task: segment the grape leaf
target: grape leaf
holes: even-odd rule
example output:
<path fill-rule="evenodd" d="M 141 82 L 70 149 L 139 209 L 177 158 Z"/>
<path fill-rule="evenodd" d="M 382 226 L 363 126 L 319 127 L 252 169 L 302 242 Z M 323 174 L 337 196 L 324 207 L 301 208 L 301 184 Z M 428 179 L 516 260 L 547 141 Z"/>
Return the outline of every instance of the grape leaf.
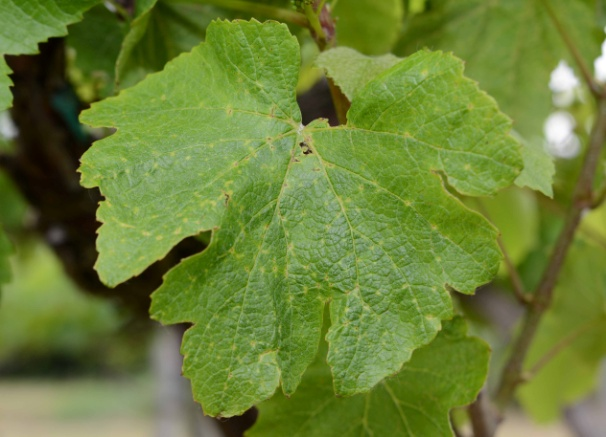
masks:
<path fill-rule="evenodd" d="M 183 3 L 175 3 L 165 0 L 147 0 L 137 4 L 136 17 L 132 20 L 130 29 L 124 40 L 116 65 L 116 82 L 122 89 L 131 86 L 143 79 L 149 73 L 161 70 L 168 61 L 183 52 L 188 51 L 204 38 L 205 30 L 213 15 L 207 12 L 213 7 L 206 5 Z"/>
<path fill-rule="evenodd" d="M 536 420 L 543 421 L 555 420 L 560 415 L 562 408 L 580 399 L 595 389 L 600 365 L 606 353 L 606 255 L 604 249 L 577 241 L 569 253 L 554 294 L 552 305 L 544 315 L 526 360 L 527 368 L 533 366 L 546 354 L 556 352 L 552 359 L 526 384 L 519 389 L 518 396 L 521 404 Z"/>
<path fill-rule="evenodd" d="M 8 258 L 12 251 L 10 243 L 4 232 L 2 228 L 0 228 L 0 285 L 9 282 L 11 278 L 9 261 Z"/>
<path fill-rule="evenodd" d="M 498 112 L 495 102 L 462 75 L 463 63 L 447 53 L 423 51 L 404 60 L 367 85 L 354 97 L 346 126 L 331 128 L 321 119 L 303 127 L 295 98 L 299 61 L 299 46 L 283 24 L 238 21 L 213 23 L 207 30 L 207 42 L 169 63 L 164 70 L 116 96 L 95 104 L 81 116 L 86 124 L 117 128 L 116 134 L 95 144 L 82 158 L 82 183 L 88 187 L 99 186 L 106 199 L 100 206 L 97 269 L 103 281 L 112 286 L 142 271 L 184 238 L 204 230 L 214 230 L 209 249 L 186 260 L 170 272 L 153 298 L 152 315 L 164 323 L 192 322 L 195 326 L 184 336 L 185 374 L 192 379 L 195 395 L 208 415 L 233 415 L 270 396 L 281 381 L 284 393 L 293 393 L 305 369 L 317 353 L 324 303 L 330 300 L 329 358 L 338 394 L 349 395 L 368 390 L 385 377 L 398 371 L 414 350 L 434 339 L 442 320 L 452 316 L 452 305 L 445 283 L 466 294 L 495 276 L 500 261 L 495 229 L 443 189 L 444 181 L 465 195 L 489 195 L 512 183 L 521 169 L 519 146 L 509 134 L 510 120 Z"/>
<path fill-rule="evenodd" d="M 525 141 L 522 150 L 522 155 L 524 162 L 524 168 L 514 183 L 521 187 L 527 187 L 541 192 L 549 197 L 553 197 L 553 189 L 552 185 L 555 172 L 555 165 L 553 159 L 548 153 L 543 146 L 542 141 Z"/>
<path fill-rule="evenodd" d="M 84 14 L 83 20 L 69 27 L 69 33 L 66 39 L 69 46 L 75 50 L 76 55 L 74 65 L 82 74 L 85 81 L 93 85 L 97 92 L 93 99 L 103 98 L 113 94 L 114 88 L 114 76 L 115 64 L 124 38 L 126 34 L 126 24 L 120 21 L 116 15 L 108 10 L 104 5 L 98 5 Z"/>
<path fill-rule="evenodd" d="M 38 43 L 45 41 L 51 37 L 62 36 L 67 33 L 66 25 L 79 21 L 82 17 L 82 13 L 94 5 L 100 2 L 100 0 L 0 0 L 0 56 L 9 55 L 36 54 Z M 0 59 L 0 110 L 8 108 L 12 105 L 12 96 L 8 88 L 13 84 L 7 76 L 11 72 L 4 59 Z"/>
<path fill-rule="evenodd" d="M 395 51 L 399 55 L 411 53 L 425 46 L 435 49 L 451 50 L 465 61 L 467 74 L 480 82 L 480 86 L 496 98 L 504 112 L 514 119 L 514 127 L 524 136 L 540 135 L 543 123 L 551 108 L 551 93 L 548 87 L 549 75 L 561 59 L 566 59 L 573 65 L 569 52 L 548 11 L 549 6 L 588 65 L 593 65 L 593 61 L 600 53 L 600 44 L 603 39 L 603 33 L 599 27 L 592 8 L 593 0 L 496 0 L 488 2 L 484 0 L 434 0 L 426 12 L 413 16 Z"/>
<path fill-rule="evenodd" d="M 249 18 L 250 14 L 227 10 L 223 8 L 209 4 L 201 4 L 195 1 L 179 0 L 146 0 L 137 2 L 135 16 L 131 23 L 131 27 L 123 43 L 116 65 L 116 82 L 119 88 L 126 88 L 135 84 L 144 78 L 147 74 L 161 70 L 167 62 L 182 53 L 190 50 L 205 38 L 206 29 L 214 17 L 230 17 L 242 15 Z M 288 0 L 259 0 L 260 3 L 286 7 L 290 6 Z"/>
<path fill-rule="evenodd" d="M 323 69 L 327 76 L 331 78 L 349 100 L 351 101 L 357 92 L 368 82 L 401 60 L 401 59 L 390 54 L 376 57 L 365 56 L 354 50 L 346 47 L 338 47 L 321 53 L 317 60 L 317 66 Z M 553 160 L 538 140 L 529 142 L 524 142 L 521 150 L 524 163 L 524 168 L 516 180 L 516 185 L 540 191 L 549 197 L 553 196 L 552 182 L 555 171 L 555 166 Z"/>
<path fill-rule="evenodd" d="M 401 59 L 390 54 L 374 57 L 366 56 L 353 49 L 346 47 L 338 47 L 321 53 L 317 58 L 316 65 L 325 70 L 327 76 L 333 79 L 347 98 L 351 101 L 356 93 L 371 80 L 400 61 Z"/>
<path fill-rule="evenodd" d="M 331 13 L 336 19 L 336 36 L 339 45 L 351 47 L 363 53 L 370 55 L 384 54 L 390 51 L 397 40 L 401 29 L 404 12 L 403 2 L 399 0 L 383 0 L 379 2 L 375 0 L 337 0 Z"/>
<path fill-rule="evenodd" d="M 259 419 L 251 430 L 247 433 L 248 437 L 297 435 L 297 437 L 314 436 L 332 437 L 361 436 L 443 436 L 452 435 L 448 413 L 451 408 L 471 403 L 481 388 L 486 377 L 490 351 L 487 345 L 479 339 L 466 337 L 466 324 L 461 317 L 444 323 L 443 329 L 429 345 L 415 351 L 411 359 L 397 376 L 387 379 L 368 393 L 347 398 L 335 398 L 331 385 L 330 370 L 325 362 L 326 344 L 322 343 L 322 352 L 307 371 L 297 392 L 289 399 L 279 395 L 259 405 Z"/>

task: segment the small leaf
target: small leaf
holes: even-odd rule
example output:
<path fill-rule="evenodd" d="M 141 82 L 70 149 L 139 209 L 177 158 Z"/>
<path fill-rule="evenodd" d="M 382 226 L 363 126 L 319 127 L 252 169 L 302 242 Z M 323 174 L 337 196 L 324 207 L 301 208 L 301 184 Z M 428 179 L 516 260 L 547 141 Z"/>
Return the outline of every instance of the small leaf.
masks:
<path fill-rule="evenodd" d="M 366 56 L 352 49 L 345 47 L 338 47 L 321 53 L 318 57 L 316 63 L 318 67 L 322 68 L 326 71 L 326 75 L 334 80 L 338 85 L 346 97 L 351 101 L 357 92 L 365 85 L 381 73 L 402 60 L 390 54 L 374 57 Z"/>
<path fill-rule="evenodd" d="M 209 249 L 186 260 L 171 271 L 153 298 L 152 315 L 164 323 L 194 322 L 184 339 L 185 374 L 192 379 L 195 395 L 208 415 L 233 415 L 270 396 L 280 382 L 285 393 L 293 393 L 303 373 L 316 354 L 324 304 L 330 300 L 329 359 L 338 394 L 349 395 L 368 390 L 385 377 L 397 372 L 415 349 L 433 340 L 443 320 L 452 316 L 452 305 L 445 283 L 466 294 L 495 276 L 500 260 L 495 229 L 477 214 L 468 210 L 442 187 L 445 180 L 462 194 L 487 196 L 512 183 L 522 167 L 518 144 L 508 134 L 510 123 L 489 97 L 462 75 L 462 63 L 450 55 L 425 51 L 405 59 L 369 83 L 354 97 L 346 126 L 331 128 L 321 119 L 303 127 L 294 94 L 299 68 L 299 46 L 283 24 L 238 21 L 213 23 L 207 30 L 207 42 L 169 63 L 163 72 L 151 76 L 118 96 L 93 105 L 81 118 L 90 125 L 116 127 L 118 133 L 95 144 L 82 158 L 82 184 L 100 187 L 106 199 L 99 208 L 98 269 L 101 278 L 112 286 L 142 271 L 184 238 L 208 229 L 214 232 Z"/>
<path fill-rule="evenodd" d="M 448 412 L 454 407 L 467 405 L 473 401 L 481 388 L 486 377 L 490 351 L 487 345 L 479 339 L 465 336 L 467 330 L 463 319 L 457 318 L 445 323 L 442 330 L 432 343 L 416 351 L 398 375 L 387 379 L 368 393 L 347 398 L 335 398 L 331 385 L 330 370 L 325 361 L 326 346 L 323 342 L 320 355 L 307 371 L 297 392 L 289 399 L 279 395 L 259 405 L 259 419 L 248 433 L 248 437 L 265 437 L 294 435 L 301 437 L 394 436 L 452 436 Z"/>
<path fill-rule="evenodd" d="M 38 52 L 37 47 L 39 43 L 45 41 L 51 37 L 64 36 L 67 32 L 66 25 L 79 21 L 82 17 L 82 13 L 101 1 L 99 0 L 0 0 L 0 56 L 9 55 L 34 54 Z M 4 60 L 0 58 L 0 111 L 10 107 L 12 103 L 12 96 L 8 88 L 12 83 L 7 76 L 11 72 Z"/>
<path fill-rule="evenodd" d="M 555 420 L 560 414 L 563 408 L 573 403 L 590 393 L 596 387 L 600 365 L 606 355 L 606 254 L 604 249 L 577 242 L 569 252 L 565 265 L 554 293 L 554 299 L 548 311 L 544 315 L 526 360 L 526 369 L 534 365 L 547 354 L 555 354 L 532 380 L 520 388 L 518 395 L 523 406 L 536 420 L 543 421 Z"/>
<path fill-rule="evenodd" d="M 553 197 L 553 190 L 552 185 L 555 172 L 555 165 L 552 158 L 542 145 L 542 141 L 525 141 L 522 150 L 522 157 L 524 161 L 524 168 L 514 183 L 521 187 L 527 187 L 541 192 L 549 197 Z"/>

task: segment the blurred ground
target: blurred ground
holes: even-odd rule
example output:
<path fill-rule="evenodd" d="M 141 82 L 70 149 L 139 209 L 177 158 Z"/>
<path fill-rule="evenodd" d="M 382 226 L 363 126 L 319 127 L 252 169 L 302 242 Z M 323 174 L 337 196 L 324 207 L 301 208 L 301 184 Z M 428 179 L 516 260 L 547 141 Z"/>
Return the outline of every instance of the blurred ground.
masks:
<path fill-rule="evenodd" d="M 151 377 L 147 376 L 133 379 L 117 380 L 89 379 L 57 380 L 0 380 L 0 437 L 108 437 L 150 437 L 154 435 L 154 425 L 153 382 Z M 503 425 L 496 437 L 573 437 L 572 433 L 563 425 L 538 426 L 530 422 L 520 414 L 513 414 Z"/>
<path fill-rule="evenodd" d="M 565 426 L 561 424 L 543 425 L 537 425 L 530 421 L 529 419 L 518 412 L 510 414 L 498 430 L 495 437 L 574 437 L 574 434 Z"/>
<path fill-rule="evenodd" d="M 44 246 L 33 244 L 13 258 L 14 281 L 3 288 L 0 303 L 0 437 L 136 437 L 201 435 L 207 437 L 222 435 L 216 422 L 201 419 L 199 405 L 192 404 L 189 385 L 180 377 L 181 359 L 179 351 L 181 330 L 144 326 L 141 331 L 110 303 L 80 292 L 64 275 L 59 264 Z M 500 427 L 496 437 L 574 437 L 566 425 L 537 426 L 519 414 L 513 413 Z M 589 437 L 606 435 L 599 431 L 595 435 L 596 421 L 580 418 L 591 430 L 578 435 Z M 164 399 L 163 405 L 157 404 L 157 399 Z M 192 417 L 198 424 L 192 425 Z"/>
<path fill-rule="evenodd" d="M 153 386 L 150 376 L 127 380 L 95 380 L 91 379 L 59 380 L 0 380 L 0 437 L 83 437 L 148 437 L 153 435 Z"/>

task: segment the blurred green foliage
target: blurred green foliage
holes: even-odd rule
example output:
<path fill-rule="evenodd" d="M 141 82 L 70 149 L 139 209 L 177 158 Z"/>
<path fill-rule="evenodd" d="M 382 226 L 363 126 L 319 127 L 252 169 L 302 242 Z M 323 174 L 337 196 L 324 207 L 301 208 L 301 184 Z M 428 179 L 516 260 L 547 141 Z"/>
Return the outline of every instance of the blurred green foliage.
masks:
<path fill-rule="evenodd" d="M 64 274 L 58 262 L 48 248 L 40 244 L 34 244 L 22 249 L 12 260 L 13 282 L 4 287 L 0 307 L 0 374 L 50 374 L 66 376 L 75 373 L 97 372 L 108 373 L 119 373 L 125 370 L 131 370 L 146 357 L 145 342 L 136 342 L 141 346 L 133 348 L 133 340 L 118 332 L 126 321 L 111 302 L 93 297 L 79 291 Z"/>

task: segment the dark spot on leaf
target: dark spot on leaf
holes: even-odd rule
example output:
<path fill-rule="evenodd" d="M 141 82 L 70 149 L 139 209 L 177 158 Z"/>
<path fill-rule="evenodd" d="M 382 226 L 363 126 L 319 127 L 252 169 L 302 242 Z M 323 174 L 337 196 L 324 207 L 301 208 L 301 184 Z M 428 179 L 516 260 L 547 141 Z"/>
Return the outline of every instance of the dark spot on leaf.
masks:
<path fill-rule="evenodd" d="M 225 201 L 224 201 L 226 206 L 227 206 L 230 200 L 230 195 L 226 193 L 224 193 Z"/>
<path fill-rule="evenodd" d="M 306 155 L 312 154 L 313 152 L 307 143 L 303 141 L 299 144 L 302 150 L 303 150 L 303 154 Z"/>

